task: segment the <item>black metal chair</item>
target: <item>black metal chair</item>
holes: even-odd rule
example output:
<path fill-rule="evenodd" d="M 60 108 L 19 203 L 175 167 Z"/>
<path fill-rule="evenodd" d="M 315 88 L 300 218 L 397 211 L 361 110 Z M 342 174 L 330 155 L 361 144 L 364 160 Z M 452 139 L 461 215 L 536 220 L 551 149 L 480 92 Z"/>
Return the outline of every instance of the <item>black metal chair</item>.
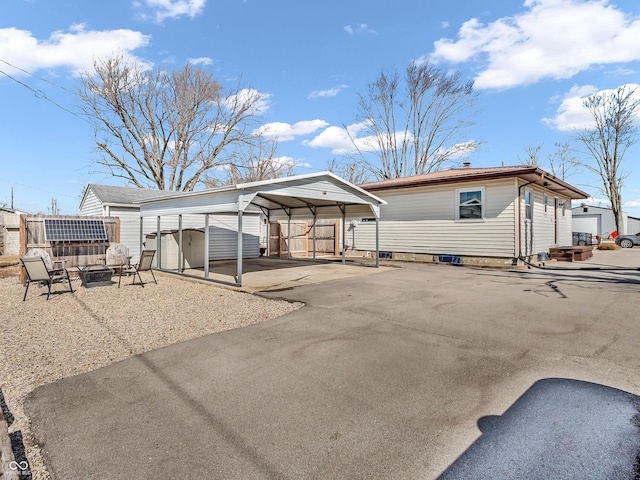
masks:
<path fill-rule="evenodd" d="M 25 256 L 20 259 L 22 264 L 25 269 L 27 278 L 25 293 L 23 299 L 25 302 L 30 285 L 34 282 L 47 285 L 48 289 L 47 296 L 47 300 L 49 300 L 53 283 L 68 282 L 70 292 L 74 293 L 67 268 L 59 268 L 49 269 L 43 257 L 35 255 L 36 256 Z"/>
<path fill-rule="evenodd" d="M 158 284 L 152 269 L 152 264 L 155 253 L 155 250 L 143 250 L 141 254 L 139 262 L 134 266 L 127 268 L 121 268 L 120 271 L 118 284 L 118 288 L 120 288 L 122 274 L 133 275 L 133 280 L 132 285 L 135 285 L 136 275 L 140 281 L 140 285 L 144 288 L 144 283 L 140 274 L 140 272 L 150 272 L 153 278 L 154 283 Z"/>

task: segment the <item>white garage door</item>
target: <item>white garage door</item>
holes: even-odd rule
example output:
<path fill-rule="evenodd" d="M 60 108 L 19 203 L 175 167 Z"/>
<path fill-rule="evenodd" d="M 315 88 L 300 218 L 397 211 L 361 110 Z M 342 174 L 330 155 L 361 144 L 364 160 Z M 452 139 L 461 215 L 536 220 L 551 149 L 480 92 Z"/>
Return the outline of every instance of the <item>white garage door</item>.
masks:
<path fill-rule="evenodd" d="M 581 232 L 590 233 L 594 236 L 598 235 L 598 216 L 573 216 L 572 221 L 572 228 L 573 232 Z"/>

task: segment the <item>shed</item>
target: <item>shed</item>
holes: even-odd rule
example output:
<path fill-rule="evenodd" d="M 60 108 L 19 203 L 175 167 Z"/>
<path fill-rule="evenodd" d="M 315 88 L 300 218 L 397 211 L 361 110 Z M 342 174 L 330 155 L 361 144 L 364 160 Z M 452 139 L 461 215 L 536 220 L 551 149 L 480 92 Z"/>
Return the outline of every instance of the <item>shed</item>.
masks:
<path fill-rule="evenodd" d="M 198 229 L 188 228 L 182 230 L 182 242 L 179 241 L 179 230 L 169 230 L 161 231 L 160 249 L 163 253 L 159 268 L 170 270 L 200 268 L 204 268 L 204 256 L 205 234 L 204 229 Z M 146 245 L 157 245 L 157 231 L 146 235 Z"/>
<path fill-rule="evenodd" d="M 184 215 L 199 215 L 204 218 L 205 246 L 210 243 L 208 237 L 212 234 L 209 228 L 211 216 L 226 216 L 229 222 L 233 222 L 237 233 L 235 258 L 237 262 L 236 286 L 242 286 L 242 261 L 246 256 L 245 246 L 247 241 L 244 222 L 246 217 L 265 215 L 268 226 L 272 220 L 284 220 L 288 222 L 297 219 L 342 218 L 343 232 L 342 238 L 344 243 L 344 227 L 347 218 L 359 218 L 363 216 L 373 218 L 376 224 L 380 214 L 380 206 L 387 202 L 329 172 L 316 173 L 228 186 L 140 201 L 140 215 L 145 226 L 150 221 L 159 225 L 168 218 L 177 218 L 178 227 L 178 242 L 184 241 L 182 220 Z M 208 279 L 210 254 L 209 249 L 204 248 L 204 276 Z M 164 253 L 160 250 L 158 254 L 161 264 Z M 182 268 L 178 257 L 178 271 Z M 376 246 L 377 234 L 373 237 Z M 345 261 L 343 247 L 343 262 Z"/>
<path fill-rule="evenodd" d="M 25 212 L 10 208 L 0 207 L 0 255 L 19 255 L 20 251 L 20 216 L 27 213 Z"/>
<path fill-rule="evenodd" d="M 548 254 L 551 247 L 572 245 L 571 200 L 588 197 L 586 193 L 534 165 L 481 168 L 456 168 L 427 174 L 363 184 L 361 188 L 377 195 L 389 204 L 383 209 L 380 219 L 380 248 L 385 257 L 402 260 L 478 265 L 509 266 L 517 264 L 521 260 L 537 260 L 539 254 Z M 372 249 L 375 229 L 369 219 L 364 217 L 350 225 L 354 254 L 362 254 Z"/>
<path fill-rule="evenodd" d="M 617 230 L 616 225 L 615 218 L 611 209 L 607 207 L 593 206 L 585 204 L 572 208 L 573 226 L 573 231 L 589 233 L 595 237 L 596 235 L 603 239 L 610 238 L 612 233 Z M 628 215 L 623 211 L 624 233 L 636 233 L 628 230 Z"/>

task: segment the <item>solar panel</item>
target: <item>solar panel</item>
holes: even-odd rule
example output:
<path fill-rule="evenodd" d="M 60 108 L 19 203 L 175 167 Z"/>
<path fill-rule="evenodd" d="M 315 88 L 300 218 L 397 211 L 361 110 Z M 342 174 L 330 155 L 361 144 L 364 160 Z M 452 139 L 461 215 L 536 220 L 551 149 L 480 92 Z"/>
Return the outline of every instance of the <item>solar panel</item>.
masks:
<path fill-rule="evenodd" d="M 45 231 L 45 240 L 50 241 L 107 241 L 107 236 L 103 220 L 89 219 L 44 219 Z"/>

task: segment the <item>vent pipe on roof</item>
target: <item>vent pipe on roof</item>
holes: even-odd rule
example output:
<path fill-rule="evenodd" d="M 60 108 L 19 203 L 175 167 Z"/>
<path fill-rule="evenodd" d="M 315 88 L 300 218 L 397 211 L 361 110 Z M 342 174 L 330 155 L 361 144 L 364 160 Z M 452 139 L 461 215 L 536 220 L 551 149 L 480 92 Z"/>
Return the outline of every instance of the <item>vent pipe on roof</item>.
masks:
<path fill-rule="evenodd" d="M 463 162 L 463 168 L 469 168 L 471 167 L 471 163 L 467 161 L 468 162 Z"/>

